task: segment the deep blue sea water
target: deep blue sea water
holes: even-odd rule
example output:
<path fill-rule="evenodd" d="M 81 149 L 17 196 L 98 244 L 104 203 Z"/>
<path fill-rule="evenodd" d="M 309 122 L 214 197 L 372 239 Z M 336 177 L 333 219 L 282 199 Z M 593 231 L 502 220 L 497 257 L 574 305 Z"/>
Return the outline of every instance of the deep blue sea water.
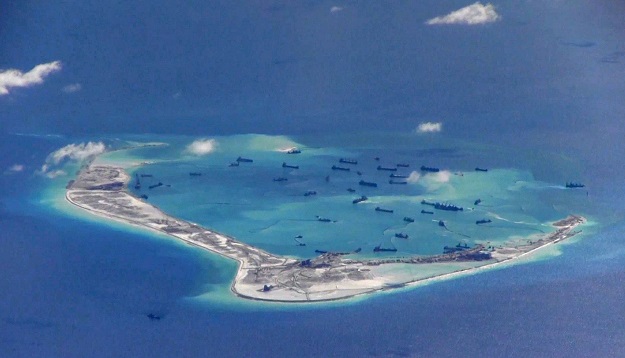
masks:
<path fill-rule="evenodd" d="M 73 3 L 20 1 L 8 3 L 0 13 L 0 67 L 27 70 L 40 63 L 61 60 L 65 67 L 42 84 L 0 98 L 0 357 L 235 356 L 616 356 L 625 353 L 624 295 L 625 288 L 624 154 L 623 3 L 618 1 L 496 2 L 502 21 L 479 27 L 427 27 L 424 20 L 470 4 L 456 0 L 390 4 L 381 2 L 193 2 L 184 5 L 150 1 L 121 4 L 91 1 Z M 399 133 L 409 133 L 422 121 L 443 121 L 443 132 L 427 139 L 426 148 L 459 147 L 486 167 L 517 171 L 539 183 L 558 184 L 574 179 L 587 183 L 590 195 L 577 201 L 554 192 L 539 200 L 555 204 L 554 213 L 582 211 L 598 221 L 581 240 L 560 247 L 560 256 L 412 289 L 329 305 L 290 306 L 253 303 L 232 299 L 227 289 L 236 267 L 232 262 L 156 235 L 58 210 L 50 195 L 61 190 L 69 176 L 52 181 L 35 174 L 51 152 L 70 143 L 132 137 L 177 140 L 181 146 L 198 137 L 228 138 L 231 134 L 260 133 L 286 135 L 300 143 L 331 151 L 326 155 L 355 154 L 410 158 L 421 147 L 392 139 Z M 443 153 L 422 152 L 423 157 L 457 170 L 470 170 L 477 164 Z M 207 224 L 236 226 L 236 222 L 202 220 L 201 213 L 183 207 L 179 214 Z M 83 90 L 68 95 L 61 87 L 80 82 Z M 156 323 L 145 318 L 150 311 L 165 317 Z M 25 166 L 22 172 L 5 171 L 17 163 Z M 331 6 L 342 6 L 344 11 L 330 14 Z M 153 197 L 167 207 L 168 198 Z"/>

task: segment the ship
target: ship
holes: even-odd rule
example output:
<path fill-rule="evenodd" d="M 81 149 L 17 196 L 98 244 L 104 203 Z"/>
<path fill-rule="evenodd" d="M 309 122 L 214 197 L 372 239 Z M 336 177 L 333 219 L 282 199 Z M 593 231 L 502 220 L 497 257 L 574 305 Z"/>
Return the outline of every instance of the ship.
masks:
<path fill-rule="evenodd" d="M 407 222 L 411 223 L 415 221 L 413 218 L 409 217 L 405 217 L 402 219 L 406 222 Z"/>
<path fill-rule="evenodd" d="M 439 172 L 440 170 L 439 168 L 423 166 L 421 166 L 420 169 L 421 171 L 430 172 Z"/>
<path fill-rule="evenodd" d="M 431 211 L 421 210 L 421 214 L 429 214 L 433 215 L 435 213 Z"/>
<path fill-rule="evenodd" d="M 478 220 L 476 221 L 476 225 L 491 223 L 493 221 L 489 219 L 481 219 L 483 220 Z"/>
<path fill-rule="evenodd" d="M 397 168 L 393 168 L 389 167 L 378 166 L 377 169 L 377 170 L 382 171 L 397 171 Z"/>
<path fill-rule="evenodd" d="M 235 160 L 239 163 L 243 162 L 246 163 L 252 163 L 253 161 L 252 159 L 241 157 L 240 156 Z"/>
<path fill-rule="evenodd" d="M 409 167 L 409 164 L 403 163 L 399 163 L 398 162 L 397 167 L 401 167 L 405 168 Z"/>
<path fill-rule="evenodd" d="M 585 185 L 580 183 L 572 182 L 567 182 L 566 184 L 566 188 L 581 188 L 585 187 Z"/>
<path fill-rule="evenodd" d="M 398 174 L 393 173 L 388 177 L 392 178 L 403 179 L 407 179 L 409 176 L 408 175 Z"/>
<path fill-rule="evenodd" d="M 375 252 L 395 252 L 398 250 L 395 248 L 382 248 L 381 245 L 377 245 L 373 250 Z"/>
<path fill-rule="evenodd" d="M 296 148 L 292 148 L 286 152 L 288 153 L 286 154 L 300 154 L 301 152 L 302 151 Z"/>
<path fill-rule="evenodd" d="M 306 246 L 306 244 L 298 239 L 304 238 L 300 235 L 299 235 L 294 238 L 295 242 L 296 240 L 297 246 Z"/>
<path fill-rule="evenodd" d="M 349 164 L 355 165 L 358 164 L 358 161 L 353 159 L 341 158 L 339 160 L 340 163 Z"/>
<path fill-rule="evenodd" d="M 476 206 L 482 202 L 481 199 L 477 199 L 476 201 L 475 199 L 474 205 Z"/>
<path fill-rule="evenodd" d="M 364 181 L 365 180 L 360 180 L 359 183 L 359 185 L 363 186 L 376 187 L 378 186 L 377 183 Z"/>
<path fill-rule="evenodd" d="M 481 168 L 477 167 L 476 166 L 475 171 L 480 172 L 488 172 L 488 169 L 484 168 Z"/>
<path fill-rule="evenodd" d="M 369 199 L 364 195 L 359 198 L 354 199 L 352 202 L 354 204 L 355 204 L 366 201 L 367 200 Z"/>
<path fill-rule="evenodd" d="M 385 209 L 380 207 L 376 207 L 375 210 L 375 211 L 389 213 L 393 213 L 394 211 L 395 210 L 389 209 Z"/>
<path fill-rule="evenodd" d="M 334 165 L 333 165 L 331 169 L 333 170 L 346 171 L 350 171 L 350 168 L 341 167 Z"/>
<path fill-rule="evenodd" d="M 470 248 L 467 243 L 461 244 L 460 243 L 453 247 L 447 246 L 446 245 L 443 249 L 445 254 L 452 253 L 453 253 L 466 250 Z"/>
<path fill-rule="evenodd" d="M 389 179 L 389 184 L 407 184 L 407 181 L 395 181 L 391 179 L 390 181 Z"/>
<path fill-rule="evenodd" d="M 298 169 L 299 169 L 299 166 L 293 165 L 289 165 L 285 162 L 283 162 L 282 165 L 283 168 Z"/>
<path fill-rule="evenodd" d="M 274 178 L 273 181 L 276 182 L 281 182 L 288 181 L 288 179 L 284 177 L 277 177 L 279 178 Z"/>
<path fill-rule="evenodd" d="M 141 189 L 141 185 L 140 183 L 139 176 L 136 174 L 135 173 L 136 181 L 134 188 L 137 190 Z"/>
<path fill-rule="evenodd" d="M 315 191 L 308 191 L 304 193 L 304 196 L 312 196 L 317 195 L 317 192 Z"/>
<path fill-rule="evenodd" d="M 434 208 L 439 210 L 450 211 L 463 211 L 463 208 L 452 204 L 440 203 L 439 204 L 438 202 L 434 204 Z"/>
<path fill-rule="evenodd" d="M 233 162 L 229 164 L 229 167 L 237 167 L 239 166 L 239 162 Z"/>
<path fill-rule="evenodd" d="M 397 238 L 407 239 L 410 237 L 407 234 L 403 233 L 395 233 L 394 237 L 395 236 Z"/>
<path fill-rule="evenodd" d="M 199 172 L 190 172 L 189 175 L 192 176 L 200 176 L 203 174 Z"/>
<path fill-rule="evenodd" d="M 156 315 L 152 313 L 148 313 L 150 314 L 147 314 L 147 317 L 151 320 L 160 320 L 161 318 L 161 316 Z"/>
<path fill-rule="evenodd" d="M 151 185 L 147 188 L 151 189 L 159 187 L 165 185 L 161 182 L 160 182 L 157 184 Z"/>

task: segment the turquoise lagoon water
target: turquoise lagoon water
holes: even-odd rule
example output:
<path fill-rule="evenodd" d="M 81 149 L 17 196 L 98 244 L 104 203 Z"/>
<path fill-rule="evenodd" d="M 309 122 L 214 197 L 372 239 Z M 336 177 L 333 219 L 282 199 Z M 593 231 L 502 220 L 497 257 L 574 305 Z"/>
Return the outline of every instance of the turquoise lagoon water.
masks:
<path fill-rule="evenodd" d="M 247 135 L 215 137 L 216 147 L 210 154 L 194 156 L 185 149 L 196 137 L 160 137 L 156 139 L 169 145 L 112 152 L 102 156 L 98 162 L 125 164 L 132 175 L 149 174 L 153 177 L 141 177 L 141 190 L 132 189 L 137 195 L 146 194 L 149 201 L 172 215 L 198 223 L 274 253 L 304 258 L 316 256 L 315 250 L 347 252 L 363 249 L 356 257 L 379 257 L 371 251 L 376 245 L 398 248 L 397 255 L 429 255 L 441 253 L 443 246 L 459 243 L 497 245 L 507 242 L 519 242 L 534 235 L 548 233 L 554 229 L 549 224 L 570 214 L 585 214 L 591 204 L 586 190 L 565 190 L 563 183 L 537 180 L 528 169 L 489 166 L 507 154 L 500 148 L 475 150 L 475 146 L 448 140 L 448 147 L 419 135 L 397 135 L 388 143 L 350 143 L 347 137 L 332 144 L 281 136 Z M 378 171 L 376 166 L 395 167 L 397 163 L 409 164 L 409 168 L 399 168 L 398 173 L 411 176 L 407 185 L 388 184 L 390 171 Z M 447 202 L 466 208 L 461 212 L 445 212 L 420 204 L 423 199 L 432 202 Z M 254 163 L 242 163 L 237 167 L 228 166 L 239 156 L 252 158 Z M 441 167 L 440 173 L 424 173 L 418 169 L 422 165 Z M 341 156 L 358 160 L 358 165 L 345 165 L 338 162 Z M 377 189 L 358 185 L 359 179 L 378 183 Z M 350 167 L 350 172 L 331 170 L 332 164 Z M 351 201 L 361 195 L 368 196 L 368 201 L 354 205 Z M 301 148 L 302 154 L 286 154 L 286 150 L 293 147 Z M 487 163 L 489 172 L 477 172 L 473 169 Z M 492 223 L 476 226 L 476 220 L 491 219 Z M 301 167 L 297 169 L 281 168 L 283 162 Z M 392 209 L 393 213 L 375 212 L 376 207 Z M 394 238 L 394 233 L 409 234 L 409 239 Z M 331 219 L 330 223 L 317 221 L 318 216 Z M 434 211 L 434 215 L 421 214 L 422 209 Z M 152 189 L 148 187 L 159 182 L 166 185 Z M 286 182 L 274 182 L 277 177 L 288 178 Z M 415 218 L 413 223 L 404 222 L 403 217 Z M 318 195 L 304 196 L 306 191 L 315 191 Z M 190 176 L 189 172 L 201 172 L 203 176 Z M 439 220 L 445 221 L 445 228 L 438 225 Z M 481 198 L 479 206 L 473 203 Z M 303 241 L 307 246 L 296 245 Z"/>

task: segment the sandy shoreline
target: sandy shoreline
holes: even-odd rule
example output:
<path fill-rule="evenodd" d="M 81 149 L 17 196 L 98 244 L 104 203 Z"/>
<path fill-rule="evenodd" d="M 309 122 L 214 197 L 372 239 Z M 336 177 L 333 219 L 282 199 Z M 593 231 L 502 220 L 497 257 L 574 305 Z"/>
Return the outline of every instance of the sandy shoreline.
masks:
<path fill-rule="evenodd" d="M 279 302 L 314 302 L 344 299 L 378 291 L 384 291 L 447 279 L 491 268 L 530 255 L 540 249 L 574 236 L 576 227 L 586 221 L 578 216 L 570 216 L 553 224 L 556 231 L 528 244 L 514 247 L 500 247 L 488 251 L 479 245 L 464 252 L 423 257 L 400 257 L 366 260 L 345 259 L 339 254 L 324 254 L 310 260 L 301 260 L 275 255 L 227 236 L 166 214 L 156 207 L 130 194 L 126 189 L 131 177 L 121 168 L 109 165 L 96 165 L 92 164 L 81 171 L 75 181 L 69 184 L 65 196 L 70 204 L 98 216 L 163 233 L 190 244 L 237 261 L 238 269 L 230 290 L 240 297 L 256 300 Z"/>

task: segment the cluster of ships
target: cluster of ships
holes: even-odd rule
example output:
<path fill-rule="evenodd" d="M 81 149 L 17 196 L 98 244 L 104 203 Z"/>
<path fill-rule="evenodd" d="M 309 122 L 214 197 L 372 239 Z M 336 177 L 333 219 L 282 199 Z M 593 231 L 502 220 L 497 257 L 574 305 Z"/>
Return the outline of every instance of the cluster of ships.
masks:
<path fill-rule="evenodd" d="M 394 166 L 386 166 L 378 165 L 375 169 L 379 172 L 390 172 L 388 184 L 393 185 L 403 185 L 408 184 L 409 175 L 398 173 L 399 170 L 411 167 L 406 163 L 398 163 Z M 432 202 L 422 199 L 421 204 L 436 210 L 452 212 L 463 212 L 464 208 L 450 203 L 442 202 Z M 358 160 L 349 158 L 340 158 L 337 164 L 331 166 L 331 171 L 350 172 L 358 166 Z M 397 231 L 391 239 L 390 247 L 383 247 L 381 243 L 373 248 L 373 252 L 395 252 L 399 251 L 392 244 L 392 238 L 408 239 L 410 235 Z M 468 244 L 464 243 L 452 247 L 446 246 L 442 249 L 445 254 L 469 249 Z M 253 164 L 253 159 L 240 156 L 228 165 L 232 167 L 238 167 L 242 164 Z M 136 173 L 134 189 L 138 191 L 142 188 L 141 179 L 154 177 L 150 174 L 140 174 Z M 360 179 L 357 184 L 362 187 L 375 188 L 379 187 L 377 182 Z M 422 173 L 435 173 L 440 172 L 440 168 L 422 165 L 419 169 Z M 374 210 L 380 213 L 393 214 L 395 209 L 376 206 Z M 280 166 L 284 169 L 296 170 L 300 168 L 299 165 L 290 164 L 285 161 Z M 368 201 L 368 196 L 362 195 L 352 200 L 353 205 Z M 586 185 L 575 182 L 566 182 L 566 188 L 582 188 Z M 170 186 L 159 181 L 146 187 L 150 190 L 163 186 Z M 303 236 L 299 235 L 295 237 L 297 246 L 307 246 L 302 240 Z M 317 192 L 313 189 L 303 192 L 304 197 L 316 196 Z M 294 147 L 285 153 L 290 155 L 300 154 L 301 150 Z M 476 220 L 475 225 L 482 225 L 492 223 L 490 219 Z M 336 221 L 317 215 L 317 221 L 330 223 Z M 283 176 L 273 178 L 273 182 L 287 182 L 288 178 Z M 402 220 L 407 224 L 415 222 L 414 218 L 406 216 Z M 434 215 L 434 211 L 422 209 L 419 213 L 427 215 Z M 202 172 L 189 172 L 190 177 L 202 177 Z M 475 172 L 489 172 L 486 168 L 475 167 Z M 439 220 L 437 225 L 446 228 L 445 221 Z M 476 199 L 473 205 L 477 206 L 481 203 L 481 199 Z M 358 170 L 353 170 L 359 176 L 363 176 L 362 172 Z M 316 250 L 317 254 L 329 252 L 324 250 Z M 353 194 L 357 191 L 352 188 L 346 189 Z M 142 193 L 141 198 L 147 200 L 148 196 Z M 325 181 L 330 181 L 329 174 Z M 379 156 L 373 159 L 379 161 Z M 361 252 L 359 247 L 355 252 Z"/>

